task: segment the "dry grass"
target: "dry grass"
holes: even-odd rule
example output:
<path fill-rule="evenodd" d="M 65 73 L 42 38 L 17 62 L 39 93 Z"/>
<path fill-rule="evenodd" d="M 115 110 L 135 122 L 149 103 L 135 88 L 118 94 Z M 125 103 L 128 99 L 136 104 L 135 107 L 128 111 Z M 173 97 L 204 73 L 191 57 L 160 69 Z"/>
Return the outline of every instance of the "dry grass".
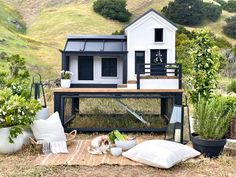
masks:
<path fill-rule="evenodd" d="M 235 176 L 236 172 L 235 163 L 236 165 L 236 153 L 228 151 L 221 156 L 217 159 L 211 160 L 207 158 L 200 157 L 196 159 L 193 159 L 183 163 L 181 163 L 172 168 L 168 170 L 164 170 L 145 166 L 143 167 L 139 166 L 130 168 L 129 166 L 115 166 L 103 165 L 94 167 L 80 166 L 33 166 L 32 163 L 38 155 L 31 147 L 26 147 L 21 151 L 15 154 L 11 155 L 0 155 L 0 176 L 7 177 L 46 177 L 73 177 L 77 176 L 82 177 L 108 177 L 144 177 L 167 176 L 173 177 L 192 176 L 196 177 L 211 176 L 231 176 Z M 142 136 L 142 138 L 147 139 L 157 138 L 158 136 L 154 134 L 145 135 L 143 134 L 135 134 L 138 136 Z M 79 137 L 81 139 L 88 139 L 97 135 L 95 134 L 80 134 Z"/>

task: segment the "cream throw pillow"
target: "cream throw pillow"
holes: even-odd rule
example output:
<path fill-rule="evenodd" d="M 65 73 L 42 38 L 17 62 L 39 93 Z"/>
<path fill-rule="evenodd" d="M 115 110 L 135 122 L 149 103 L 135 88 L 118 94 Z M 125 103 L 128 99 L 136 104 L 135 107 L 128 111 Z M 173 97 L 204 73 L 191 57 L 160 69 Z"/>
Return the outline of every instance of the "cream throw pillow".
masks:
<path fill-rule="evenodd" d="M 151 141 L 146 141 L 142 143 L 123 153 L 122 155 L 134 161 L 135 161 L 149 165 L 155 167 L 163 168 L 167 169 L 182 161 L 184 161 L 190 158 L 196 157 L 196 156 L 200 155 L 200 153 L 192 148 L 188 146 L 173 142 L 165 140 L 149 140 Z"/>
<path fill-rule="evenodd" d="M 37 141 L 53 142 L 54 141 L 66 141 L 66 137 L 64 133 L 64 129 L 61 123 L 58 112 L 53 113 L 48 119 L 44 120 L 43 119 L 35 120 L 31 126 L 34 136 Z"/>

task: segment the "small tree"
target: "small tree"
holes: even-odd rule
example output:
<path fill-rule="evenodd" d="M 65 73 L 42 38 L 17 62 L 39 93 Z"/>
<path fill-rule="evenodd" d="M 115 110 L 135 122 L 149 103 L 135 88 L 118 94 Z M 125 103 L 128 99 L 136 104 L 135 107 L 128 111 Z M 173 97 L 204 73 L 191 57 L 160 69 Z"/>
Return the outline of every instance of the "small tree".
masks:
<path fill-rule="evenodd" d="M 236 15 L 232 17 L 226 19 L 226 24 L 227 22 L 226 26 L 223 27 L 223 32 L 228 36 L 232 38 L 236 39 Z"/>
<path fill-rule="evenodd" d="M 168 6 L 165 6 L 162 10 L 165 16 L 166 16 L 171 20 L 179 24 L 192 26 L 201 24 L 202 23 L 204 19 L 208 19 L 212 21 L 216 21 L 220 16 L 222 12 L 222 7 L 218 5 L 216 5 L 212 3 L 204 3 L 203 0 L 176 0 L 169 2 Z"/>
<path fill-rule="evenodd" d="M 131 14 L 126 8 L 126 0 L 98 0 L 93 3 L 93 7 L 94 11 L 105 17 L 115 20 L 117 20 L 121 22 L 126 22 L 130 20 Z"/>
<path fill-rule="evenodd" d="M 220 60 L 222 57 L 219 53 L 218 49 L 215 45 L 214 40 L 211 34 L 208 30 L 204 29 L 196 33 L 196 38 L 194 41 L 194 47 L 191 51 L 191 55 L 193 62 L 193 68 L 190 79 L 190 87 L 188 91 L 189 91 L 190 96 L 193 103 L 197 103 L 200 97 L 206 100 L 212 97 L 213 93 L 217 86 L 217 75 L 220 69 L 220 64 L 221 66 Z"/>

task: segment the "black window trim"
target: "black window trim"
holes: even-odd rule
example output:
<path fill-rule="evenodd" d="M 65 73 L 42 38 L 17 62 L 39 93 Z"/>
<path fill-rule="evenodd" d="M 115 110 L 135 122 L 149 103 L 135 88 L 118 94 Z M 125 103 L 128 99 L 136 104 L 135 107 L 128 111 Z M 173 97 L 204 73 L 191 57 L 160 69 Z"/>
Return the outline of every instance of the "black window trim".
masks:
<path fill-rule="evenodd" d="M 118 58 L 114 57 L 102 57 L 101 60 L 101 77 L 104 78 L 118 78 Z M 103 59 L 115 59 L 116 61 L 116 76 L 104 76 L 103 73 Z"/>
<path fill-rule="evenodd" d="M 145 61 L 146 57 L 145 58 L 146 51 L 144 50 L 135 50 L 135 74 L 137 74 L 137 70 L 136 59 L 136 53 L 138 52 L 142 52 L 144 55 L 144 63 L 145 65 Z M 144 71 L 142 72 L 140 73 L 143 74 L 146 72 Z M 144 66 L 144 68 L 145 68 L 145 67 Z"/>
<path fill-rule="evenodd" d="M 157 43 L 163 43 L 164 41 L 164 28 L 154 28 L 154 42 Z M 160 40 L 156 40 L 156 30 L 157 30 L 160 29 L 162 30 L 162 40 L 158 41 Z"/>

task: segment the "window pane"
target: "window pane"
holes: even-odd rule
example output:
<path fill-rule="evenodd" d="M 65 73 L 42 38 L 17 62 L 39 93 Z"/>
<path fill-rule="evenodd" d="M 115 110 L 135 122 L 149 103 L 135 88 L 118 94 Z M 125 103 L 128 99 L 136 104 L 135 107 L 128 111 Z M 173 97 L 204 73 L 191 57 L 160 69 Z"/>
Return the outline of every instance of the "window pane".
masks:
<path fill-rule="evenodd" d="M 115 58 L 102 58 L 102 76 L 115 77 L 117 76 L 117 59 Z"/>
<path fill-rule="evenodd" d="M 144 64 L 145 62 L 145 52 L 143 51 L 136 51 L 135 54 L 135 74 L 137 74 L 137 64 Z M 144 73 L 145 72 L 144 65 L 141 65 L 139 69 L 140 73 Z"/>
<path fill-rule="evenodd" d="M 158 29 L 160 28 L 156 29 L 155 30 L 155 42 L 162 42 L 163 40 L 163 29 L 162 28 Z"/>

